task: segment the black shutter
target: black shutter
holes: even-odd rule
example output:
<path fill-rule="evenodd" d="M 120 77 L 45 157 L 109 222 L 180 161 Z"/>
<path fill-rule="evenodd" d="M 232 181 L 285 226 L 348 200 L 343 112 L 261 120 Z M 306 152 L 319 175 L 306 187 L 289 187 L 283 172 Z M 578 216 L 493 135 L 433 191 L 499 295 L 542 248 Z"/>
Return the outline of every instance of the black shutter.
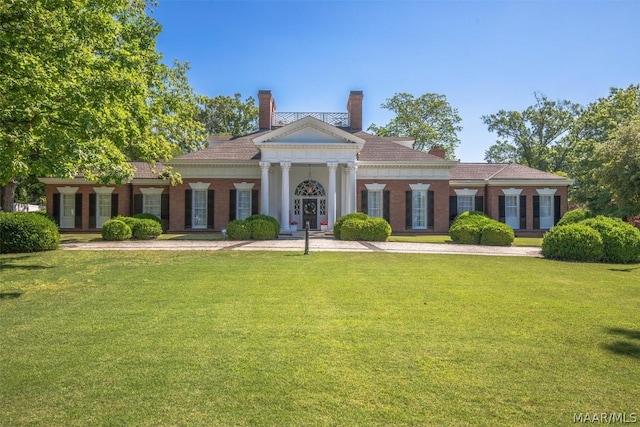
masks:
<path fill-rule="evenodd" d="M 229 221 L 232 221 L 236 219 L 236 190 L 230 190 L 229 195 Z"/>
<path fill-rule="evenodd" d="M 540 229 L 540 196 L 538 195 L 534 195 L 533 198 L 533 229 Z"/>
<path fill-rule="evenodd" d="M 505 196 L 501 194 L 498 198 L 499 202 L 499 221 L 504 223 L 505 221 L 506 223 L 505 214 Z"/>
<path fill-rule="evenodd" d="M 214 195 L 215 191 L 213 190 L 208 190 L 207 193 L 207 228 L 213 229 L 214 227 Z"/>
<path fill-rule="evenodd" d="M 361 212 L 368 214 L 368 191 L 366 190 L 361 190 Z"/>
<path fill-rule="evenodd" d="M 134 206 L 133 210 L 133 214 L 135 215 L 141 213 L 143 213 L 143 195 L 141 194 L 136 194 L 138 195 L 134 195 L 133 206 Z"/>
<path fill-rule="evenodd" d="M 554 196 L 554 226 L 561 218 L 561 205 L 562 201 L 561 196 Z"/>
<path fill-rule="evenodd" d="M 456 215 L 457 217 L 457 196 L 450 196 L 449 199 L 449 218 L 450 222 L 454 222 Z"/>
<path fill-rule="evenodd" d="M 405 209 L 405 228 L 408 229 L 412 229 L 412 191 L 406 191 L 406 195 L 405 200 L 406 198 Z"/>
<path fill-rule="evenodd" d="M 484 205 L 484 197 L 482 196 L 475 196 L 475 203 L 474 210 L 480 212 L 485 212 Z"/>
<path fill-rule="evenodd" d="M 520 207 L 519 205 L 520 213 L 520 229 L 526 229 L 526 213 L 527 215 L 526 208 L 526 196 L 522 195 L 520 197 Z"/>
<path fill-rule="evenodd" d="M 184 217 L 185 228 L 191 228 L 192 226 L 192 190 L 188 189 L 189 190 L 185 190 L 185 194 Z"/>
<path fill-rule="evenodd" d="M 434 218 L 435 214 L 434 197 L 434 192 L 432 191 L 427 191 L 427 228 L 430 229 L 434 229 Z"/>
<path fill-rule="evenodd" d="M 53 205 L 52 209 L 53 209 L 52 215 L 56 224 L 59 226 L 60 224 L 60 193 L 54 193 L 53 196 Z"/>
<path fill-rule="evenodd" d="M 252 190 L 252 201 L 251 199 L 252 207 L 252 215 L 260 214 L 259 213 L 259 190 Z"/>
<path fill-rule="evenodd" d="M 383 218 L 388 222 L 390 222 L 390 192 L 388 191 L 383 191 Z"/>
<path fill-rule="evenodd" d="M 115 217 L 119 215 L 118 196 L 118 194 L 116 194 L 112 193 L 111 198 L 111 217 Z"/>
<path fill-rule="evenodd" d="M 95 193 L 91 193 L 90 195 L 89 193 L 89 228 L 96 228 L 97 223 L 96 218 L 96 202 L 97 196 Z"/>
<path fill-rule="evenodd" d="M 169 211 L 170 213 L 169 200 L 169 194 L 162 194 L 161 197 L 161 219 L 166 220 L 168 220 L 170 216 Z"/>
<path fill-rule="evenodd" d="M 81 193 L 75 195 L 75 225 L 74 223 L 75 228 L 82 228 L 82 200 L 83 198 Z"/>

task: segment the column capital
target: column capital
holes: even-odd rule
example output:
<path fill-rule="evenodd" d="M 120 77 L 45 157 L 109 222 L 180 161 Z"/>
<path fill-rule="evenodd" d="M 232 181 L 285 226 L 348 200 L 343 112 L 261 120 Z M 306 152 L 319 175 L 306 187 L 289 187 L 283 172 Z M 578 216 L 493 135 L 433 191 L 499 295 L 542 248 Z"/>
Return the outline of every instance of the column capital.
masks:
<path fill-rule="evenodd" d="M 259 166 L 264 170 L 269 170 L 271 163 L 269 162 L 265 162 L 261 161 L 260 163 L 259 161 Z"/>
<path fill-rule="evenodd" d="M 353 172 L 357 171 L 358 167 L 357 163 L 353 162 L 349 162 L 347 165 L 347 169 L 351 172 Z"/>
<path fill-rule="evenodd" d="M 291 162 L 290 162 L 284 161 L 286 162 L 280 162 L 280 165 L 283 170 L 289 170 L 291 167 Z"/>
<path fill-rule="evenodd" d="M 336 170 L 338 166 L 338 162 L 327 162 L 327 166 L 330 171 L 334 171 Z"/>

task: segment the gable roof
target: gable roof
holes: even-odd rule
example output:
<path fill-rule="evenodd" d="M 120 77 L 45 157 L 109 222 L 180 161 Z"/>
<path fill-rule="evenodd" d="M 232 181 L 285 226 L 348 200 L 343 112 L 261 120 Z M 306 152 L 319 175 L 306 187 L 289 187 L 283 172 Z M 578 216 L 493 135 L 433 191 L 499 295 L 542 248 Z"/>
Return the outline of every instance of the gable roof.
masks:
<path fill-rule="evenodd" d="M 467 180 L 482 180 L 486 181 L 513 180 L 555 181 L 562 181 L 566 183 L 571 182 L 567 178 L 557 175 L 535 169 L 527 166 L 513 163 L 503 164 L 505 163 L 459 163 L 450 171 L 450 177 L 451 181 L 458 180 L 462 181 Z"/>
<path fill-rule="evenodd" d="M 259 145 L 280 139 L 302 130 L 312 128 L 335 139 L 340 140 L 350 143 L 363 144 L 365 141 L 354 133 L 332 125 L 311 116 L 307 116 L 287 125 L 271 130 L 263 134 L 253 137 L 253 142 Z"/>
<path fill-rule="evenodd" d="M 414 140 L 412 138 L 400 137 L 381 137 L 375 136 L 363 131 L 354 133 L 366 141 L 358 156 L 358 161 L 383 162 L 437 162 L 444 163 L 448 161 L 440 157 L 410 148 L 401 143 Z"/>
<path fill-rule="evenodd" d="M 140 161 L 132 161 L 131 164 L 134 169 L 134 179 L 151 179 L 162 178 L 161 176 L 165 169 L 165 165 L 157 161 L 153 167 L 148 163 Z"/>

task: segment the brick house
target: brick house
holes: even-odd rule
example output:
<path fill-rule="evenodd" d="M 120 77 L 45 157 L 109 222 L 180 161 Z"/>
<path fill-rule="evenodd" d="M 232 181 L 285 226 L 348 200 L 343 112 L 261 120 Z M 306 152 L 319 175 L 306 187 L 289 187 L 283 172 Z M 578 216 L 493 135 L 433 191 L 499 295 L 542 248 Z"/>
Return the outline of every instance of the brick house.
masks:
<path fill-rule="evenodd" d="M 345 113 L 278 113 L 271 91 L 259 91 L 259 131 L 239 137 L 210 137 L 206 148 L 174 158 L 167 164 L 182 176 L 182 184 L 172 186 L 161 176 L 164 166 L 158 163 L 153 170 L 147 163 L 132 162 L 136 175 L 129 183 L 118 186 L 96 185 L 81 179 L 40 178 L 47 186 L 47 209 L 57 220 L 62 230 L 96 230 L 112 216 L 148 212 L 160 216 L 169 232 L 220 230 L 230 222 L 259 212 L 277 217 L 285 234 L 295 225 L 309 222 L 311 229 L 318 229 L 326 223 L 329 230 L 337 218 L 347 213 L 361 211 L 388 219 L 394 233 L 446 233 L 452 220 L 458 213 L 469 210 L 481 211 L 510 225 L 518 235 L 538 235 L 555 224 L 567 208 L 568 179 L 517 164 L 462 163 L 445 159 L 443 151 L 435 149 L 428 153 L 413 150 L 411 138 L 374 136 L 362 130 L 362 91 L 351 91 Z"/>

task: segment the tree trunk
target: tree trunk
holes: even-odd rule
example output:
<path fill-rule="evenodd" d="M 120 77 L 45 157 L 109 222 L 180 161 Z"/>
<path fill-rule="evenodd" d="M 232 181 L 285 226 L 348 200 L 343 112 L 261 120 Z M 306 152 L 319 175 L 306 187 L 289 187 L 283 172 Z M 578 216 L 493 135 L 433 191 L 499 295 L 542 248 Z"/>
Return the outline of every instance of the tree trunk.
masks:
<path fill-rule="evenodd" d="M 17 184 L 15 180 L 11 180 L 4 186 L 0 192 L 2 195 L 2 202 L 1 207 L 3 211 L 10 212 L 13 210 L 13 205 L 15 196 L 16 184 Z"/>

